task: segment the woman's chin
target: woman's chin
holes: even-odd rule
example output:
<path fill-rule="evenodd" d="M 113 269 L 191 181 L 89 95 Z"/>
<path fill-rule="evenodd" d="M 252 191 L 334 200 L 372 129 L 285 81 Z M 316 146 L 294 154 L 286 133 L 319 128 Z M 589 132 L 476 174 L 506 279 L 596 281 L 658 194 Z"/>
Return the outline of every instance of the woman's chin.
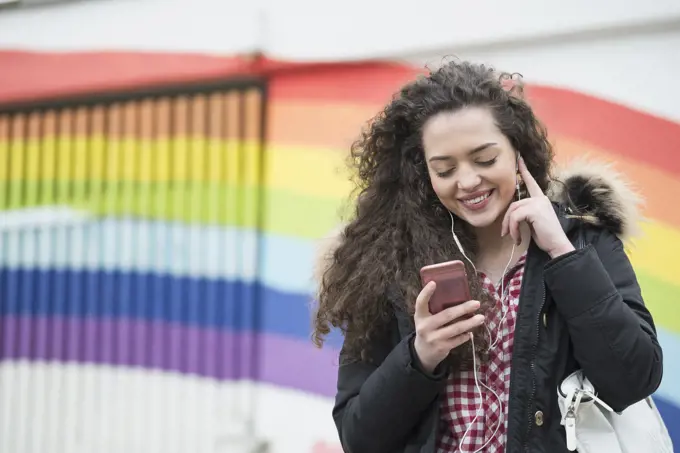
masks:
<path fill-rule="evenodd" d="M 459 217 L 474 228 L 486 228 L 494 224 L 497 220 L 500 214 L 498 207 L 497 199 L 494 202 L 486 207 L 482 210 L 475 211 L 471 211 L 464 208 L 460 209 L 460 213 Z"/>
<path fill-rule="evenodd" d="M 465 217 L 463 220 L 467 222 L 471 227 L 478 229 L 486 228 L 494 224 L 496 220 L 496 216 L 484 215 L 476 215 L 474 216 Z"/>

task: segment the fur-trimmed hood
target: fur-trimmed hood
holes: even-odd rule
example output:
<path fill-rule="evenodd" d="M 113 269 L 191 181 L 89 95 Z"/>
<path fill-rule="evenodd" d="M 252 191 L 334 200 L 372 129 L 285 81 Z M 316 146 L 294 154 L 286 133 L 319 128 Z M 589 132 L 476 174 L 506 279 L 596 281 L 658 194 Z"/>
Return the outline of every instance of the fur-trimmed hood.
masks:
<path fill-rule="evenodd" d="M 624 243 L 628 243 L 640 233 L 639 226 L 643 219 L 641 212 L 643 201 L 641 195 L 634 190 L 624 176 L 618 172 L 610 164 L 585 159 L 573 161 L 557 173 L 556 181 L 552 183 L 548 190 L 548 197 L 554 202 L 560 205 L 568 205 L 569 198 L 581 215 L 575 216 L 568 212 L 567 217 L 576 218 L 586 223 L 606 229 L 619 237 Z"/>
<path fill-rule="evenodd" d="M 549 187 L 547 195 L 553 202 L 565 207 L 569 199 L 579 211 L 577 215 L 568 211 L 565 218 L 580 221 L 609 230 L 616 235 L 626 244 L 639 233 L 639 224 L 642 220 L 640 209 L 643 201 L 641 196 L 632 188 L 623 175 L 618 172 L 609 164 L 588 160 L 577 160 L 557 171 L 556 181 Z M 344 225 L 340 225 L 318 242 L 313 279 L 318 283 L 330 262 L 331 255 L 342 239 Z"/>

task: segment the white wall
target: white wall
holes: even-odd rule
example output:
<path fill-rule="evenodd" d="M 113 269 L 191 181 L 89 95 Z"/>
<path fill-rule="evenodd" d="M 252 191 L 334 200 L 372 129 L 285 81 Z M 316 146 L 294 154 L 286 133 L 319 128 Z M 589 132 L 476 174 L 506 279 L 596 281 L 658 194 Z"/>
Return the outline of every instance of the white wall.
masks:
<path fill-rule="evenodd" d="M 258 47 L 259 26 L 256 2 L 238 2 L 235 7 L 231 1 L 217 0 L 193 0 L 189 2 L 178 0 L 94 0 L 50 7 L 0 11 L 0 49 L 59 51 L 90 50 L 123 50 L 221 53 L 230 55 L 251 52 Z"/>
<path fill-rule="evenodd" d="M 329 60 L 395 56 L 433 50 L 492 45 L 496 43 L 559 36 L 573 36 L 596 30 L 609 33 L 640 28 L 680 28 L 680 3 L 676 0 L 574 0 L 567 2 L 536 0 L 485 0 L 472 3 L 448 0 L 432 0 L 422 3 L 407 2 L 399 8 L 393 0 L 350 0 L 329 5 L 307 0 L 253 0 L 246 2 L 215 0 L 100 0 L 39 9 L 0 11 L 0 49 L 26 49 L 63 51 L 96 49 L 174 51 L 196 51 L 231 55 L 261 49 L 274 58 L 301 60 Z"/>
<path fill-rule="evenodd" d="M 308 0 L 262 0 L 243 2 L 219 0 L 102 0 L 48 8 L 0 12 L 0 50 L 82 51 L 105 50 L 200 52 L 228 55 L 264 50 L 270 57 L 297 60 L 332 60 L 395 56 L 414 64 L 434 63 L 447 53 L 488 62 L 500 68 L 523 73 L 528 79 L 550 85 L 568 87 L 627 105 L 680 122 L 680 107 L 676 77 L 680 70 L 680 0 L 574 0 L 567 2 L 536 0 L 487 0 L 474 3 L 439 0 L 404 3 L 410 7 L 398 8 L 394 0 L 336 2 L 332 7 Z M 170 427 L 151 423 L 142 427 L 150 432 L 149 443 L 140 442 L 141 437 L 125 437 L 120 451 L 181 451 L 182 443 L 173 440 L 205 433 L 203 423 L 213 431 L 199 438 L 206 443 L 194 451 L 219 451 L 211 442 L 222 437 L 222 428 L 214 425 L 234 422 L 217 412 L 239 388 L 198 380 L 159 375 L 150 380 L 131 370 L 117 370 L 116 392 L 104 401 L 119 404 L 114 412 L 122 423 L 149 423 L 141 416 L 125 420 L 137 408 L 153 407 L 159 395 L 179 395 L 176 406 L 162 408 L 172 414 Z M 274 442 L 275 453 L 309 452 L 319 440 L 338 444 L 329 414 L 333 400 L 263 387 L 259 390 L 256 429 Z M 20 413 L 0 412 L 0 426 L 9 426 L 7 420 L 17 421 L 19 428 L 0 440 L 0 451 L 31 452 L 45 451 L 108 451 L 95 435 L 111 431 L 101 416 L 85 420 L 77 433 L 81 438 L 55 436 L 53 442 L 67 442 L 56 449 L 47 436 L 30 445 L 17 444 L 25 441 L 27 431 L 44 432 L 41 427 L 28 424 L 45 420 L 71 422 L 59 413 L 61 402 L 47 398 L 42 402 L 36 398 L 33 406 L 4 405 L 20 409 Z M 80 388 L 72 370 L 23 364 L 0 366 L 0 379 L 19 385 L 28 395 L 38 395 L 46 378 L 69 383 L 64 397 L 74 402 L 77 394 L 93 407 L 105 400 L 96 392 L 107 384 L 108 375 L 95 368 L 86 370 L 84 387 Z M 275 417 L 290 405 L 305 409 L 306 418 L 281 423 Z M 30 418 L 42 409 L 54 412 L 55 417 Z M 43 428 L 48 435 L 61 425 Z M 68 414 L 85 413 L 70 407 Z M 300 432 L 285 432 L 291 425 Z M 33 380 L 19 379 L 30 374 Z"/>
<path fill-rule="evenodd" d="M 491 64 L 499 69 L 522 73 L 530 81 L 553 86 L 569 88 L 612 101 L 668 119 L 680 122 L 680 106 L 676 74 L 680 74 L 680 26 L 675 30 L 650 30 L 617 37 L 584 40 L 576 39 L 566 39 L 561 41 L 525 43 L 514 46 L 490 46 L 483 48 L 462 48 L 456 52 L 453 46 L 402 59 L 412 64 L 434 66 L 442 60 L 442 55 L 455 54 L 462 58 Z"/>
<path fill-rule="evenodd" d="M 187 453 L 259 453 L 260 444 L 267 444 L 266 453 L 341 453 L 334 425 L 330 415 L 333 400 L 262 383 L 234 382 L 219 382 L 194 376 L 155 372 L 130 368 L 109 368 L 101 366 L 15 362 L 1 362 L 0 367 L 0 397 L 3 403 L 0 407 L 0 451 L 4 453 Z M 257 396 L 247 410 L 257 414 L 257 426 L 250 428 L 246 424 L 249 414 L 235 406 L 234 400 L 254 390 Z M 281 413 L 295 413 L 295 419 L 283 419 Z"/>

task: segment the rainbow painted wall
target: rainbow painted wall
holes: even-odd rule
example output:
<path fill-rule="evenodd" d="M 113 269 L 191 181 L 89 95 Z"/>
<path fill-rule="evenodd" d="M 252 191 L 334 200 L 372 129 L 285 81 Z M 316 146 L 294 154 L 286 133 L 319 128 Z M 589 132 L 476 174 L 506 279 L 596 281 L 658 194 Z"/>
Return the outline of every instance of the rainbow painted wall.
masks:
<path fill-rule="evenodd" d="M 16 381 L 0 381 L 0 396 L 19 389 L 20 376 L 40 375 L 43 383 L 60 374 L 59 368 L 98 370 L 98 379 L 81 381 L 93 392 L 103 387 L 107 374 L 135 370 L 138 391 L 164 374 L 199 387 L 249 381 L 268 388 L 255 417 L 272 412 L 278 416 L 312 420 L 305 430 L 280 432 L 263 421 L 259 434 L 279 441 L 278 451 L 330 451 L 337 446 L 330 418 L 340 337 L 334 334 L 321 352 L 310 344 L 311 277 L 316 241 L 335 227 L 351 186 L 342 160 L 361 127 L 402 83 L 418 73 L 413 67 L 388 63 L 244 66 L 206 57 L 192 60 L 172 82 L 251 75 L 266 81 L 266 103 L 256 88 L 239 98 L 230 91 L 199 97 L 122 104 L 110 109 L 74 109 L 67 112 L 0 119 L 0 205 L 4 219 L 0 249 L 0 371 Z M 666 356 L 665 378 L 656 398 L 676 443 L 680 447 L 680 371 L 680 314 L 675 306 L 680 250 L 680 212 L 670 208 L 680 188 L 680 124 L 584 94 L 549 86 L 529 86 L 529 99 L 548 127 L 561 163 L 585 155 L 613 162 L 646 197 L 644 235 L 630 253 L 649 307 L 655 317 Z M 168 82 L 168 70 L 158 63 L 154 71 L 129 69 L 119 78 L 93 66 L 107 55 L 78 56 L 58 64 L 64 75 L 61 84 L 34 80 L 15 81 L 0 92 L 0 102 L 83 92 L 97 93 Z M 0 441 L 0 451 L 27 451 L 26 426 L 9 440 Z M 262 155 L 258 118 L 266 111 L 266 145 Z M 13 423 L 9 409 L 0 412 L 0 434 Z M 75 440 L 64 441 L 51 431 L 47 436 L 68 452 Z M 38 411 L 41 402 L 33 400 L 29 409 L 20 409 L 21 400 L 15 398 L 13 410 Z M 81 408 L 69 413 L 80 420 L 98 417 Z M 273 402 L 281 393 L 294 395 L 285 408 Z M 195 426 L 195 436 L 211 437 L 219 432 Z M 135 446 L 126 451 L 144 451 L 141 433 Z M 245 115 L 242 124 L 229 123 L 239 112 Z M 150 431 L 161 433 L 170 425 L 160 424 Z M 110 55 L 111 62 L 130 57 Z M 26 66 L 39 64 L 29 55 Z M 49 372 L 36 366 L 49 363 Z"/>

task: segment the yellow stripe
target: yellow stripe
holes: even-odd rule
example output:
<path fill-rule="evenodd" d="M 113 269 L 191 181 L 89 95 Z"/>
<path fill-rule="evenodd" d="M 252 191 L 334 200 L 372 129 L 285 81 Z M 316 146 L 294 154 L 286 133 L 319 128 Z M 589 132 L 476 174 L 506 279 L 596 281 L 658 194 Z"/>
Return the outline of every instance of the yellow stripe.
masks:
<path fill-rule="evenodd" d="M 84 180 L 103 175 L 107 181 L 163 181 L 174 180 L 218 182 L 222 181 L 234 184 L 253 185 L 258 183 L 259 145 L 255 142 L 241 144 L 236 141 L 193 139 L 180 139 L 159 141 L 141 140 L 112 140 L 107 142 L 102 138 L 95 138 L 88 144 L 85 139 L 64 137 L 57 140 L 48 137 L 40 144 L 30 141 L 0 142 L 0 162 L 6 162 L 7 153 L 11 153 L 9 175 L 0 172 L 0 178 L 14 180 Z M 352 187 L 344 164 L 345 152 L 323 149 L 272 145 L 265 159 L 265 178 L 269 188 L 294 194 L 307 195 L 333 202 L 346 198 Z M 667 283 L 675 284 L 678 269 L 677 258 L 680 254 L 680 230 L 658 222 L 643 224 L 644 235 L 629 252 L 635 267 Z M 232 206 L 245 204 L 245 200 L 230 200 Z M 40 149 L 42 152 L 42 165 L 38 165 Z"/>
<path fill-rule="evenodd" d="M 8 152 L 12 157 L 9 164 L 9 173 L 10 177 L 16 175 L 18 176 L 18 179 L 23 179 L 22 175 L 24 174 L 25 170 L 26 151 L 25 142 L 19 139 L 11 142 L 8 147 Z M 18 191 L 12 191 L 10 194 L 10 205 L 17 205 L 21 202 L 22 194 Z M 3 159 L 3 163 L 8 161 Z"/>
<path fill-rule="evenodd" d="M 273 145 L 267 157 L 268 162 L 265 168 L 266 179 L 270 187 L 308 195 L 312 195 L 320 198 L 345 199 L 351 192 L 353 185 L 350 180 L 350 173 L 346 166 L 345 160 L 348 153 L 334 150 Z"/>
<path fill-rule="evenodd" d="M 27 142 L 17 141 L 11 143 L 0 141 L 0 162 L 6 162 L 6 157 L 11 149 L 12 164 L 8 175 L 0 173 L 0 180 L 76 180 L 101 179 L 111 181 L 208 181 L 250 185 L 259 182 L 258 168 L 260 164 L 259 143 L 190 138 L 180 138 L 172 140 L 106 140 L 102 137 L 95 137 L 91 139 L 62 137 L 56 140 L 52 137 L 47 137 L 40 142 L 34 139 Z M 270 145 L 264 164 L 264 173 L 269 187 L 297 193 L 335 199 L 346 198 L 352 187 L 344 160 L 347 153 L 324 149 Z M 50 165 L 25 167 L 25 161 L 38 162 L 41 148 Z M 150 155 L 154 155 L 154 172 L 140 171 L 139 162 L 146 167 L 151 164 Z M 192 168 L 206 169 L 206 162 L 211 162 L 208 172 L 194 172 Z M 55 146 L 58 150 L 55 157 L 53 150 Z"/>
<path fill-rule="evenodd" d="M 192 168 L 198 167 L 205 168 L 205 162 L 212 155 L 222 153 L 226 158 L 223 163 L 234 178 L 240 174 L 246 184 L 257 181 L 257 171 L 259 164 L 259 144 L 255 142 L 245 142 L 187 138 L 181 138 L 170 140 L 135 140 L 131 139 L 107 140 L 102 137 L 85 138 L 81 137 L 61 137 L 55 140 L 53 136 L 39 140 L 29 140 L 0 141 L 0 159 L 6 159 L 9 153 L 11 165 L 9 175 L 1 174 L 2 180 L 15 180 L 63 179 L 77 180 L 98 179 L 103 176 L 108 180 L 164 181 L 175 180 L 195 180 Z M 41 149 L 56 146 L 58 150 L 56 166 L 46 166 L 40 171 L 36 165 L 25 167 L 25 162 L 39 162 Z M 139 159 L 143 161 L 151 154 L 155 154 L 157 172 L 140 174 L 138 166 Z M 214 171 L 199 175 L 199 180 L 210 180 L 218 174 L 219 166 Z M 172 169 L 168 164 L 171 159 L 175 161 Z M 243 168 L 243 173 L 236 172 L 239 168 Z"/>
<path fill-rule="evenodd" d="M 32 149 L 32 143 L 28 142 L 27 147 L 24 151 L 25 156 L 25 160 L 23 163 L 25 166 L 24 171 L 29 174 L 38 174 L 40 170 L 41 160 L 39 153 Z M 36 186 L 32 187 L 28 186 L 23 196 L 27 203 L 34 204 L 38 201 L 38 196 Z"/>
<path fill-rule="evenodd" d="M 642 270 L 658 279 L 670 284 L 677 285 L 678 281 L 677 275 L 680 270 L 678 263 L 678 256 L 680 256 L 680 231 L 659 222 L 649 222 L 642 225 L 643 236 L 634 242 L 634 246 L 628 251 L 632 263 L 636 269 Z"/>
<path fill-rule="evenodd" d="M 49 175 L 53 173 L 53 171 L 60 159 L 58 147 L 56 140 L 52 139 L 47 139 L 43 141 L 41 168 L 39 175 L 39 180 L 50 180 Z M 54 199 L 53 190 L 53 184 L 42 184 L 43 188 L 43 199 Z M 2 144 L 0 141 L 0 150 Z"/>

